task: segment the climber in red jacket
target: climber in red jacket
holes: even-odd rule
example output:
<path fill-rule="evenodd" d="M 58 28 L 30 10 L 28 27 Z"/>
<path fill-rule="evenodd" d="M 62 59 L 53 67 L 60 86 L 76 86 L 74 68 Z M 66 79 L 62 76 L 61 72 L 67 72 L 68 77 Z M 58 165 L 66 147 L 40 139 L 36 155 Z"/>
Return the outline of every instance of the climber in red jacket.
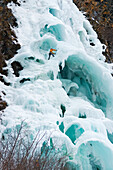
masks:
<path fill-rule="evenodd" d="M 58 50 L 54 49 L 51 48 L 49 52 L 49 58 L 48 59 L 49 61 L 51 54 L 54 58 L 54 54 L 57 54 L 53 52 L 57 51 Z"/>

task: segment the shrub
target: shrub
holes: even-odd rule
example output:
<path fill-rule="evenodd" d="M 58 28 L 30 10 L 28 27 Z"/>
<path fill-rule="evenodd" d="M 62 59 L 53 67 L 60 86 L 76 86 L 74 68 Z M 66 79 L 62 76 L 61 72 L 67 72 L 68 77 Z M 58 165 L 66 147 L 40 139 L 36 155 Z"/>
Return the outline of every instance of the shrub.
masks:
<path fill-rule="evenodd" d="M 21 127 L 19 127 L 11 133 L 6 136 L 7 137 L 2 137 L 1 141 L 0 142 L 0 169 L 3 170 L 55 170 L 53 169 L 58 170 L 62 169 L 63 170 L 64 165 L 66 162 L 66 156 L 62 156 L 61 152 L 55 149 L 55 146 L 53 145 L 52 138 L 48 137 L 47 140 L 45 140 L 46 132 L 42 134 L 40 131 L 38 131 L 36 136 L 35 137 L 31 142 L 28 134 L 28 130 L 24 130 L 26 129 L 24 126 L 24 122 L 22 122 L 20 126 Z M 50 146 L 49 144 L 50 141 Z"/>

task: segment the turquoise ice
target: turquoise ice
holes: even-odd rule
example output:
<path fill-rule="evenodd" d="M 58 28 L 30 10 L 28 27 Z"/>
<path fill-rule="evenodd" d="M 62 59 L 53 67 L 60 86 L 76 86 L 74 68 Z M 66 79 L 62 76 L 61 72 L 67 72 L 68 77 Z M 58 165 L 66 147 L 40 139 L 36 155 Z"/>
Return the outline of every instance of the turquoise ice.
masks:
<path fill-rule="evenodd" d="M 6 136 L 10 133 L 12 128 L 19 126 L 24 119 L 26 124 L 26 125 L 30 130 L 32 138 L 33 138 L 39 129 L 43 132 L 45 131 L 49 134 L 51 134 L 51 139 L 53 143 L 59 143 L 56 147 L 62 149 L 62 153 L 68 155 L 68 160 L 66 165 L 69 170 L 73 169 L 88 170 L 94 169 L 113 170 L 113 97 L 113 84 L 112 71 L 113 64 L 105 63 L 105 58 L 102 54 L 103 48 L 102 49 L 103 44 L 98 40 L 97 35 L 90 24 L 85 18 L 84 16 L 73 3 L 71 0 L 26 0 L 26 2 L 21 2 L 21 6 L 15 6 L 12 2 L 8 5 L 13 11 L 18 23 L 18 28 L 14 29 L 18 38 L 21 48 L 13 58 L 7 61 L 8 77 L 4 76 L 5 80 L 11 83 L 9 87 L 0 82 L 0 87 L 7 95 L 2 97 L 7 101 L 8 106 L 4 111 L 1 124 L 0 134 Z M 14 61 L 18 61 L 25 68 L 19 72 L 19 77 L 15 77 L 11 64 Z M 57 51 L 55 57 L 48 60 L 48 56 L 50 48 L 55 48 Z M 90 45 L 90 42 L 94 43 L 94 47 Z M 65 111 L 60 107 L 63 106 Z"/>

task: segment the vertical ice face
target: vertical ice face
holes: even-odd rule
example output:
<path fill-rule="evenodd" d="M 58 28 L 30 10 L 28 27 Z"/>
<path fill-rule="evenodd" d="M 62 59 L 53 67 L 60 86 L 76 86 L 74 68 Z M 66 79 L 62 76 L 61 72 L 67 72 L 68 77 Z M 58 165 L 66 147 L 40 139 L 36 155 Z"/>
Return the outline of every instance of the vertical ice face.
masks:
<path fill-rule="evenodd" d="M 102 54 L 102 45 L 98 39 L 96 34 L 89 23 L 82 14 L 72 2 L 71 0 L 26 0 L 26 2 L 20 2 L 21 6 L 16 6 L 11 2 L 9 5 L 18 21 L 18 28 L 15 29 L 21 48 L 16 56 L 8 61 L 7 60 L 9 73 L 5 79 L 11 83 L 11 85 L 7 87 L 0 83 L 0 87 L 6 92 L 5 100 L 7 101 L 8 105 L 2 117 L 1 129 L 0 132 L 6 136 L 11 132 L 12 128 L 20 124 L 22 120 L 25 120 L 26 124 L 31 129 L 31 134 L 35 136 L 38 130 L 46 131 L 49 133 L 53 132 L 51 136 L 54 143 L 58 142 L 62 151 L 62 153 L 69 155 L 69 159 L 65 166 L 68 169 L 84 169 L 82 170 L 101 169 L 110 170 L 113 166 L 112 162 L 113 158 L 113 151 L 112 147 L 113 139 L 113 90 L 113 79 L 111 75 L 112 69 L 112 64 L 110 65 L 104 62 L 105 58 Z M 22 65 L 23 70 L 18 72 L 18 78 L 15 74 L 11 64 L 16 61 Z M 50 48 L 54 48 L 57 50 L 55 57 L 48 58 Z"/>

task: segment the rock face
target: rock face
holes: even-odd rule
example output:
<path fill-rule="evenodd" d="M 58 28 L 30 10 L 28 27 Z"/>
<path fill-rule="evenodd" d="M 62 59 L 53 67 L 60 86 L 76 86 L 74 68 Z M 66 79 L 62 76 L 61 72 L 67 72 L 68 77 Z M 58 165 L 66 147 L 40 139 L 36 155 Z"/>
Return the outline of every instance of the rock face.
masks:
<path fill-rule="evenodd" d="M 88 18 L 94 29 L 97 32 L 98 36 L 98 37 L 102 43 L 106 44 L 107 47 L 105 53 L 102 53 L 105 55 L 107 63 L 108 62 L 113 62 L 113 1 L 111 0 L 107 1 L 109 0 L 73 0 L 74 2 L 78 7 L 81 11 L 85 12 L 84 16 L 85 15 Z"/>
<path fill-rule="evenodd" d="M 4 110 L 7 106 L 7 105 L 6 101 L 3 101 L 0 95 L 0 111 Z M 2 94 L 5 95 L 5 94 L 2 90 Z"/>
<path fill-rule="evenodd" d="M 11 24 L 11 27 L 16 27 L 18 26 L 16 20 L 16 19 L 13 15 L 11 9 L 8 9 L 7 4 L 12 1 L 17 5 L 21 5 L 16 1 L 18 0 L 0 0 L 0 73 L 7 76 L 8 73 L 7 70 L 3 69 L 6 65 L 7 67 L 5 60 L 7 60 L 13 57 L 17 52 L 17 51 L 20 47 L 20 45 L 18 43 L 17 38 L 13 30 L 11 30 L 10 26 Z M 1 95 L 0 96 L 0 111 L 4 110 L 7 106 L 7 105 L 6 101 L 3 101 Z M 10 85 L 10 83 L 5 82 L 5 81 L 3 77 L 4 76 L 0 76 L 0 81 L 4 83 L 6 85 Z"/>
<path fill-rule="evenodd" d="M 5 74 L 3 75 L 7 75 L 7 70 L 3 70 L 3 67 L 7 66 L 6 65 L 5 59 L 6 60 L 7 60 L 13 57 L 17 52 L 17 51 L 20 47 L 20 46 L 17 41 L 17 38 L 13 30 L 11 30 L 10 25 L 13 27 L 16 27 L 17 26 L 16 19 L 13 15 L 11 9 L 8 9 L 7 6 L 8 2 L 11 2 L 11 0 L 1 0 L 0 3 L 0 73 Z M 17 4 L 18 5 L 19 5 L 16 0 L 13 0 L 13 2 Z"/>
<path fill-rule="evenodd" d="M 19 62 L 17 61 L 15 61 L 11 63 L 11 65 L 14 71 L 14 73 L 18 78 L 19 76 L 19 70 L 20 72 L 23 68 Z"/>
<path fill-rule="evenodd" d="M 6 101 L 3 101 L 0 96 L 0 111 L 4 110 L 7 106 L 7 105 Z"/>

